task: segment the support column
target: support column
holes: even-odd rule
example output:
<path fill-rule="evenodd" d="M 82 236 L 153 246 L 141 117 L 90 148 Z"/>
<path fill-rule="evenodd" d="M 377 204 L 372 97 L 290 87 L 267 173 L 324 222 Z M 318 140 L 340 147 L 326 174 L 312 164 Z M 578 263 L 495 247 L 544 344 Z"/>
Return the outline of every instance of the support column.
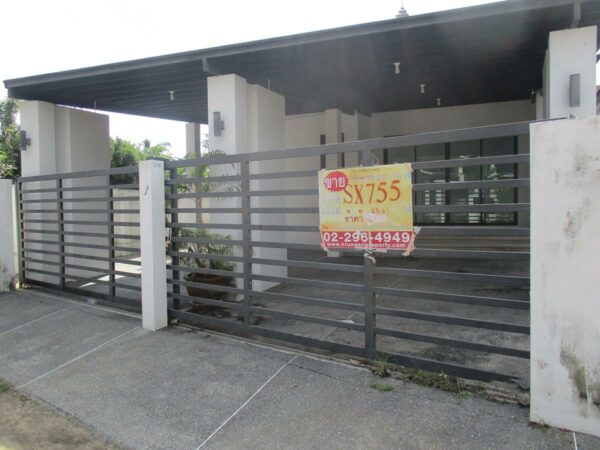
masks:
<path fill-rule="evenodd" d="M 201 136 L 200 124 L 194 123 L 186 123 L 185 127 L 186 137 L 186 156 L 195 158 L 200 157 L 201 153 L 201 145 L 202 141 Z"/>
<path fill-rule="evenodd" d="M 531 397 L 530 419 L 534 422 L 600 436 L 600 312 L 600 303 L 598 299 L 598 257 L 600 250 L 598 227 L 600 220 L 600 162 L 598 156 L 598 143 L 600 139 L 600 116 L 579 119 L 542 122 L 531 125 Z"/>
<path fill-rule="evenodd" d="M 597 26 L 590 27 L 570 29 L 551 32 L 549 36 L 548 49 L 544 69 L 545 117 L 549 119 L 567 117 L 571 114 L 577 117 L 596 116 L 596 56 Z"/>
<path fill-rule="evenodd" d="M 154 160 L 148 160 L 140 163 L 139 168 L 140 220 L 141 255 L 142 309 L 142 316 L 143 328 L 154 331 L 167 326 L 167 283 L 165 241 L 166 230 L 165 223 L 164 162 Z"/>
<path fill-rule="evenodd" d="M 15 288 L 19 269 L 17 267 L 17 254 L 16 235 L 17 231 L 15 195 L 15 187 L 11 179 L 0 179 L 0 203 L 3 207 L 3 214 L 0 214 L 0 292 L 4 292 Z"/>

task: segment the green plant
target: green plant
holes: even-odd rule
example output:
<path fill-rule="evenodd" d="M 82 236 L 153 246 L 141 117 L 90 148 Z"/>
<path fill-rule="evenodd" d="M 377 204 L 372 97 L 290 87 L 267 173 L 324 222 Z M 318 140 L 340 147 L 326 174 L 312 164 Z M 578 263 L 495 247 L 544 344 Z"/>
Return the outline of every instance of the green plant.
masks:
<path fill-rule="evenodd" d="M 390 376 L 390 371 L 389 354 L 378 354 L 377 360 L 372 364 L 371 368 L 371 372 L 376 376 L 380 378 L 384 378 Z"/>
<path fill-rule="evenodd" d="M 415 369 L 404 368 L 400 370 L 407 380 L 408 380 L 417 384 L 428 386 L 438 389 L 456 393 L 458 394 L 460 398 L 464 398 L 467 395 L 464 382 L 457 377 L 448 375 L 442 372 L 438 373 Z"/>
<path fill-rule="evenodd" d="M 374 378 L 369 382 L 368 386 L 371 388 L 376 390 L 380 392 L 389 392 L 394 390 L 393 386 L 389 384 L 385 383 L 379 378 Z"/>
<path fill-rule="evenodd" d="M 11 389 L 11 385 L 2 379 L 0 377 L 0 393 L 7 391 Z"/>
<path fill-rule="evenodd" d="M 9 178 L 14 179 L 20 176 L 21 169 L 20 166 L 20 128 L 16 121 L 18 109 L 17 101 L 13 99 L 5 99 L 0 101 L 0 178 Z"/>
<path fill-rule="evenodd" d="M 234 263 L 217 258 L 212 258 L 212 256 L 230 256 L 234 253 L 231 245 L 215 244 L 214 241 L 228 240 L 229 236 L 212 233 L 205 229 L 192 229 L 181 228 L 179 234 L 180 237 L 196 239 L 198 240 L 187 242 L 185 251 L 191 256 L 180 257 L 180 262 L 190 267 L 227 271 L 233 271 L 234 267 Z"/>

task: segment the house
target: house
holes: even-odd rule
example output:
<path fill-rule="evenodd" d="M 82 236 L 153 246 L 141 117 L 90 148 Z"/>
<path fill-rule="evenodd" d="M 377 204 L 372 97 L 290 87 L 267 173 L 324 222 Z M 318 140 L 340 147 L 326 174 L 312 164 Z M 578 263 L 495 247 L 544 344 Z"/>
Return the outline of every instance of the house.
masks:
<path fill-rule="evenodd" d="M 377 349 L 376 334 L 530 359 L 528 349 L 471 341 L 462 336 L 450 338 L 424 333 L 375 326 L 376 316 L 382 315 L 493 330 L 529 336 L 529 325 L 470 319 L 450 314 L 375 307 L 375 294 L 518 309 L 528 322 L 529 300 L 460 293 L 373 286 L 374 275 L 390 275 L 527 285 L 529 276 L 409 268 L 338 265 L 360 281 L 352 283 L 318 279 L 318 275 L 331 269 L 338 254 L 329 254 L 328 262 L 290 259 L 287 250 L 318 246 L 314 176 L 318 169 L 401 162 L 413 162 L 414 219 L 427 235 L 506 235 L 531 238 L 531 346 L 532 420 L 596 434 L 600 433 L 597 407 L 600 354 L 595 345 L 600 327 L 594 273 L 586 263 L 600 251 L 594 223 L 600 220 L 597 204 L 600 187 L 595 177 L 598 128 L 596 78 L 600 3 L 596 0 L 513 0 L 498 3 L 144 59 L 4 81 L 11 97 L 21 99 L 21 125 L 30 141 L 22 155 L 23 182 L 38 184 L 28 192 L 39 200 L 60 204 L 59 219 L 45 219 L 45 209 L 22 213 L 22 222 L 39 222 L 40 228 L 22 231 L 22 235 L 69 235 L 69 239 L 52 242 L 41 240 L 28 252 L 59 257 L 27 262 L 43 281 L 86 278 L 86 268 L 70 263 L 77 272 L 65 274 L 65 246 L 98 248 L 91 261 L 103 261 L 102 252 L 110 252 L 109 296 L 115 297 L 115 246 L 104 242 L 107 224 L 77 218 L 85 208 L 101 208 L 99 214 L 110 215 L 105 201 L 79 197 L 76 210 L 62 207 L 72 198 L 42 196 L 72 190 L 109 189 L 108 118 L 94 111 L 108 111 L 187 121 L 187 154 L 200 155 L 199 124 L 209 124 L 211 149 L 223 150 L 228 156 L 212 159 L 211 177 L 242 180 L 241 193 L 177 193 L 177 168 L 190 167 L 196 162 L 180 161 L 163 166 L 155 162 L 144 167 L 142 210 L 153 212 L 150 203 L 155 200 L 158 219 L 139 213 L 142 230 L 148 220 L 150 233 L 140 232 L 143 253 L 147 239 L 152 250 L 139 264 L 150 264 L 151 278 L 141 303 L 160 297 L 160 307 L 152 310 L 165 327 L 167 317 L 165 264 L 152 264 L 164 256 L 164 214 L 176 214 L 170 229 L 190 227 L 226 230 L 240 252 L 229 258 L 238 264 L 238 285 L 226 289 L 244 296 L 244 323 L 229 326 L 329 349 L 333 348 L 372 358 Z M 364 296 L 363 325 L 344 319 L 302 315 L 294 311 L 268 310 L 281 317 L 364 332 L 362 348 L 255 326 L 250 320 L 254 298 L 274 298 L 323 305 L 324 299 L 288 292 L 262 292 L 287 281 L 325 291 L 347 290 Z M 494 360 L 484 370 L 402 353 L 398 360 L 475 378 L 515 380 L 504 371 L 504 360 Z M 172 302 L 182 296 L 178 260 L 171 259 Z M 319 268 L 313 279 L 288 276 L 288 266 Z M 484 249 L 478 256 L 514 259 L 515 255 Z M 193 199 L 206 196 L 199 222 Z M 421 254 L 448 255 L 445 249 L 425 248 Z M 178 318 L 190 316 L 175 306 L 167 311 Z M 169 250 L 173 259 L 182 256 L 176 245 Z M 470 250 L 459 249 L 450 254 L 468 257 Z M 114 237 L 114 220 L 108 220 L 109 237 Z M 52 264 L 63 269 L 59 274 L 44 268 Z M 77 231 L 82 223 L 90 227 L 86 233 Z M 61 252 L 48 249 L 47 245 L 59 245 Z M 63 178 L 74 178 L 64 190 Z M 173 178 L 163 178 L 166 167 Z"/>

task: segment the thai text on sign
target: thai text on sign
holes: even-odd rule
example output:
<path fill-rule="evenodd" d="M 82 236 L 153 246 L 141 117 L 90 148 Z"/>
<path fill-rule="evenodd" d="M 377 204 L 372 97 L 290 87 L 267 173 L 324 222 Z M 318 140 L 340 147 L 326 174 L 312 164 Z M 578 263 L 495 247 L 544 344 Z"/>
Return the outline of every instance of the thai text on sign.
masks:
<path fill-rule="evenodd" d="M 411 164 L 393 164 L 391 165 L 360 167 L 319 171 L 319 206 L 321 246 L 325 249 L 334 249 L 411 250 L 414 246 L 412 202 Z"/>

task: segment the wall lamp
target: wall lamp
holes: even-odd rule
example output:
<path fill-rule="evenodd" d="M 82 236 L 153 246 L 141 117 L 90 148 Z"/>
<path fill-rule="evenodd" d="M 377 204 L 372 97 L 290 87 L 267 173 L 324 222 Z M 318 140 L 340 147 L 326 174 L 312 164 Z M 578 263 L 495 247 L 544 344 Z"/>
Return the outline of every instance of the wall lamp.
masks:
<path fill-rule="evenodd" d="M 20 133 L 20 150 L 23 151 L 27 150 L 27 146 L 31 145 L 31 138 L 27 137 L 26 132 L 25 130 L 21 130 Z"/>
<path fill-rule="evenodd" d="M 213 136 L 222 136 L 222 131 L 225 127 L 224 122 L 221 118 L 221 113 L 218 111 L 213 111 Z"/>

